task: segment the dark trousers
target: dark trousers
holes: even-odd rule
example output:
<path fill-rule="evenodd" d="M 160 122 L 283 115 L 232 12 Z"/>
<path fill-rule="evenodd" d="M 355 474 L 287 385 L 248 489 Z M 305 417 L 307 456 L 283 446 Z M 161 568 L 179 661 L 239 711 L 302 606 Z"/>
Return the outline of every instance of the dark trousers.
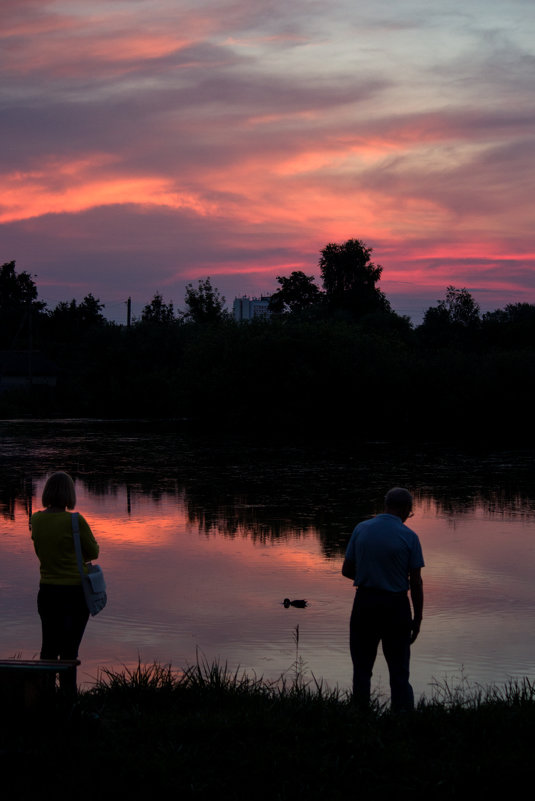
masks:
<path fill-rule="evenodd" d="M 353 687 L 354 699 L 358 704 L 367 705 L 370 699 L 371 679 L 379 642 L 382 643 L 383 653 L 388 666 L 391 692 L 391 704 L 393 710 L 412 710 L 414 706 L 414 695 L 409 680 L 410 644 L 412 615 L 409 600 L 406 593 L 393 593 L 358 587 L 355 597 L 350 623 L 350 647 L 353 664 Z"/>
<path fill-rule="evenodd" d="M 42 584 L 39 590 L 37 604 L 42 626 L 42 645 L 40 655 L 40 659 L 53 660 L 59 659 L 72 660 L 78 658 L 78 652 L 88 619 L 89 614 L 81 585 L 76 586 L 46 585 Z M 61 682 L 62 689 L 71 690 L 76 690 L 76 675 L 74 670 L 71 677 L 62 675 Z M 74 689 L 72 686 L 74 676 Z"/>

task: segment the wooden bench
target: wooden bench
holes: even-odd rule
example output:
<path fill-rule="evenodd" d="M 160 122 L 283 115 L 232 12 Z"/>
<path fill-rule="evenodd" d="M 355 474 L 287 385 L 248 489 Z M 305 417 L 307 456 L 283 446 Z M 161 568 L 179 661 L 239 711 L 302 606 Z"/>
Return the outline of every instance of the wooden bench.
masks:
<path fill-rule="evenodd" d="M 75 686 L 76 680 L 76 670 L 80 660 L 30 660 L 8 659 L 0 661 L 0 698 L 3 708 L 7 707 L 15 711 L 30 710 L 53 700 L 56 692 L 56 677 L 61 674 L 69 675 Z"/>

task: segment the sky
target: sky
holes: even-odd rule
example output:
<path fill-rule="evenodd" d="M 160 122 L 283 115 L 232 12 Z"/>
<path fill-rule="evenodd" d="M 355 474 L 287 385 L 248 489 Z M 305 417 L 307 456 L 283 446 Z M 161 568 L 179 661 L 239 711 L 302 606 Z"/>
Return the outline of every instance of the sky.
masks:
<path fill-rule="evenodd" d="M 3 0 L 0 9 L 0 263 L 16 260 L 17 268 L 35 275 L 40 297 L 51 305 L 92 293 L 106 304 L 106 315 L 124 321 L 128 296 L 138 310 L 158 292 L 181 309 L 186 284 L 208 276 L 231 304 L 235 295 L 268 293 L 277 289 L 276 277 L 297 270 L 319 277 L 319 253 L 326 244 L 357 238 L 373 249 L 373 261 L 384 268 L 380 285 L 396 310 L 416 320 L 452 286 L 468 288 L 484 311 L 520 301 L 535 303 L 534 185 L 535 139 L 535 6 L 531 0 L 337 0 L 111 0 Z"/>

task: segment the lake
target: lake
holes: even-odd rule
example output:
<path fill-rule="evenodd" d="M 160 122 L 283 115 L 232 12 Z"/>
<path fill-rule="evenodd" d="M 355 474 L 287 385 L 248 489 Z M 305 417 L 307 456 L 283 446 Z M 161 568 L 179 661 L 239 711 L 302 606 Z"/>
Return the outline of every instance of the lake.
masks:
<path fill-rule="evenodd" d="M 425 610 L 421 634 L 412 650 L 411 678 L 417 696 L 431 694 L 435 683 L 503 684 L 511 678 L 535 675 L 533 627 L 535 608 L 535 454 L 531 451 L 460 450 L 436 445 L 407 448 L 383 443 L 349 446 L 308 445 L 185 437 L 178 426 L 118 421 L 0 421 L 0 599 L 3 625 L 0 630 L 0 653 L 4 656 L 36 657 L 40 648 L 40 623 L 35 606 L 39 573 L 28 526 L 29 515 L 38 508 L 47 473 L 63 468 L 75 476 L 79 510 L 89 522 L 102 550 L 100 559 L 109 587 L 108 607 L 89 622 L 81 649 L 80 681 L 88 687 L 103 667 L 117 668 L 156 661 L 182 668 L 202 658 L 274 680 L 283 674 L 292 679 L 296 654 L 306 675 L 347 690 L 351 685 L 351 663 L 348 647 L 348 624 L 354 590 L 340 572 L 345 546 L 355 524 L 381 511 L 383 493 L 393 485 L 407 486 L 415 495 L 415 514 L 409 525 L 420 535 L 426 563 L 424 570 Z M 374 687 L 388 694 L 387 669 L 380 655 L 374 674 Z M 308 600 L 306 609 L 283 607 L 285 597 Z M 299 625 L 298 653 L 294 636 Z"/>

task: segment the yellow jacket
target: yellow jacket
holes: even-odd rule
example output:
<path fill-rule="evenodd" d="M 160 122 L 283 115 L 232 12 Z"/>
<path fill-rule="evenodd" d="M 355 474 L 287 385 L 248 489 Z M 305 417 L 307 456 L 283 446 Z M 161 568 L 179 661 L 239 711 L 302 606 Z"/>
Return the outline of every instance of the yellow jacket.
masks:
<path fill-rule="evenodd" d="M 77 585 L 81 583 L 81 579 L 76 560 L 72 530 L 71 512 L 57 512 L 39 511 L 32 515 L 31 520 L 32 537 L 35 550 L 40 562 L 40 584 L 69 585 Z M 99 547 L 86 520 L 79 513 L 79 527 L 82 552 L 84 561 L 88 561 L 97 557 L 99 553 Z"/>

